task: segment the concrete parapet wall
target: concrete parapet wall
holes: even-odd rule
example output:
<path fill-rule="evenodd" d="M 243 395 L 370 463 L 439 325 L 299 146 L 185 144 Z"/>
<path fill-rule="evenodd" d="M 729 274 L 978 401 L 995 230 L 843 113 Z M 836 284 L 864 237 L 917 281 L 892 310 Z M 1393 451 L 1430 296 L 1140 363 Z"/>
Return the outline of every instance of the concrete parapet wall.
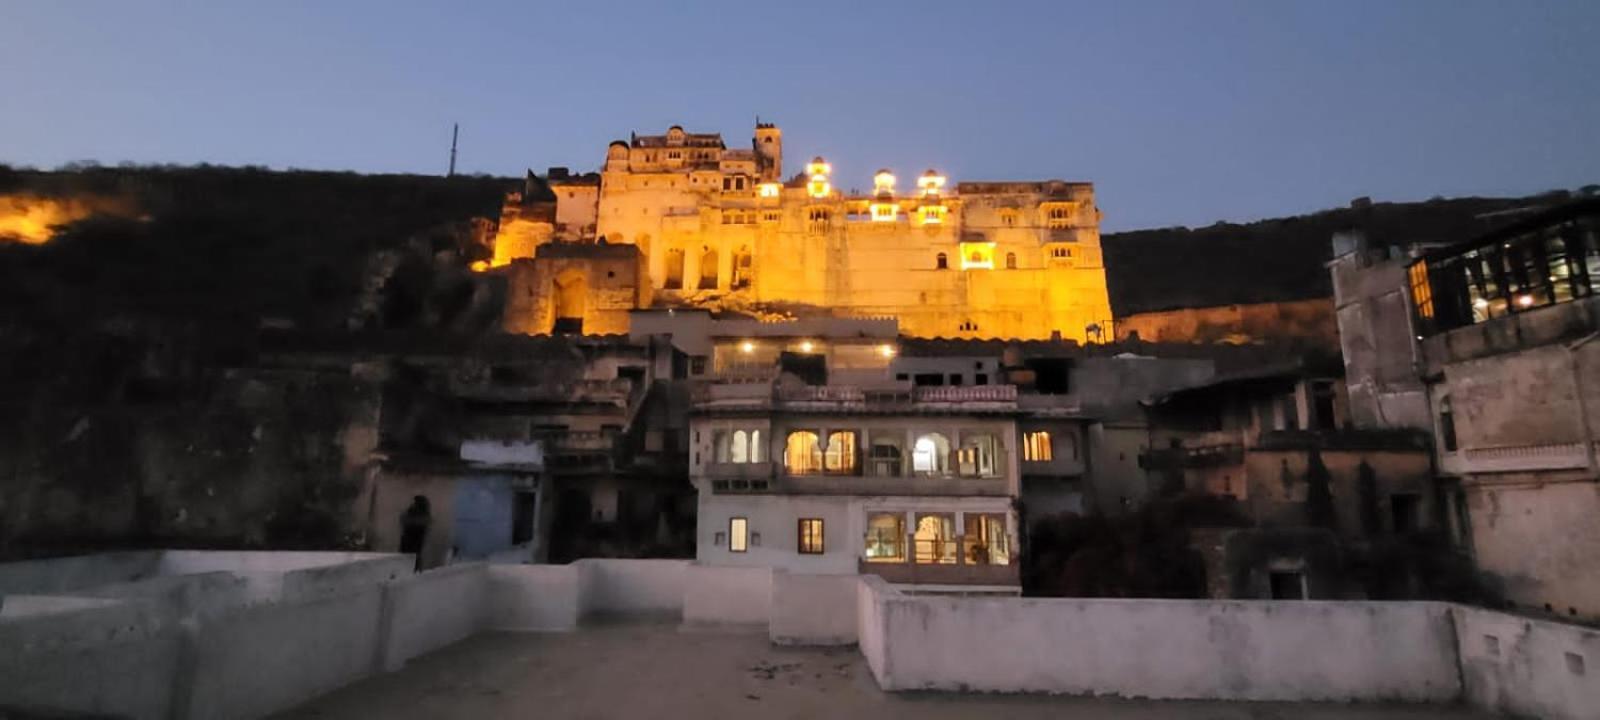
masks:
<path fill-rule="evenodd" d="M 187 692 L 178 697 L 180 717 L 225 719 L 262 717 L 291 707 L 371 674 L 379 657 L 379 639 L 387 629 L 381 619 L 384 588 L 374 585 L 333 596 L 288 600 L 247 608 L 200 626 L 194 639 L 192 672 Z"/>
<path fill-rule="evenodd" d="M 689 560 L 583 559 L 572 563 L 578 568 L 583 614 L 592 617 L 627 616 L 681 618 L 684 604 L 684 579 Z"/>
<path fill-rule="evenodd" d="M 1595 717 L 1600 710 L 1600 630 L 1526 618 L 1475 608 L 1456 606 L 1451 611 L 1456 631 L 1464 700 L 1475 706 L 1519 717 L 1536 717 L 1551 720 L 1581 720 Z"/>
<path fill-rule="evenodd" d="M 772 617 L 774 582 L 774 570 L 764 567 L 721 567 L 692 564 L 684 568 L 683 623 L 693 625 L 768 625 Z"/>
<path fill-rule="evenodd" d="M 486 626 L 489 583 L 488 566 L 482 563 L 470 563 L 432 570 L 425 573 L 406 576 L 385 586 L 383 614 L 388 631 L 382 639 L 382 669 L 386 671 L 398 670 L 408 660 L 462 640 L 482 630 Z"/>
<path fill-rule="evenodd" d="M 39 708 L 68 713 L 100 714 L 144 720 L 166 720 L 173 703 L 176 679 L 181 675 L 182 632 L 177 619 L 154 603 L 80 598 L 31 598 L 20 604 L 27 612 L 5 614 L 0 620 L 0 707 Z"/>
<path fill-rule="evenodd" d="M 1435 603 L 1114 600 L 912 597 L 873 585 L 861 633 L 865 653 L 870 635 L 884 644 L 873 672 L 886 690 L 962 690 L 1094 694 L 1171 699 L 1378 701 L 1449 702 L 1461 696 L 1449 606 Z"/>
<path fill-rule="evenodd" d="M 0 565 L 0 594 L 61 595 L 100 585 L 130 582 L 159 575 L 162 555 L 161 551 L 138 551 L 99 554 L 4 563 Z"/>
<path fill-rule="evenodd" d="M 486 568 L 488 597 L 485 607 L 485 627 L 495 630 L 530 631 L 568 631 L 576 629 L 583 613 L 582 585 L 578 565 L 511 565 L 493 564 Z"/>
<path fill-rule="evenodd" d="M 858 589 L 862 578 L 854 575 L 823 575 L 795 574 L 775 570 L 772 575 L 772 606 L 769 633 L 772 642 L 782 645 L 850 645 L 858 642 Z"/>

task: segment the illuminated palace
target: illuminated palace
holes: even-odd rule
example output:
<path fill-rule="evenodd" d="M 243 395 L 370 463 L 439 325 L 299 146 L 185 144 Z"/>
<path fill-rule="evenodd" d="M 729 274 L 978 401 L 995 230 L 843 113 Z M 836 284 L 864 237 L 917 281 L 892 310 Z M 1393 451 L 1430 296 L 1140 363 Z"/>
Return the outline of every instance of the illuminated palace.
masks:
<path fill-rule="evenodd" d="M 656 306 L 739 310 L 759 316 L 792 315 L 814 309 L 838 316 L 897 318 L 905 335 L 926 337 L 1111 339 L 1111 321 L 1092 184 L 1054 180 L 1015 182 L 951 182 L 933 169 L 906 180 L 885 169 L 874 174 L 870 195 L 841 193 L 826 159 L 814 157 L 799 174 L 784 178 L 781 130 L 772 124 L 757 124 L 750 149 L 727 149 L 720 134 L 691 134 L 674 125 L 663 135 L 637 136 L 610 144 L 601 174 L 575 175 L 557 167 L 542 179 L 530 175 L 526 191 L 508 196 L 491 265 L 511 278 L 506 327 L 514 332 L 626 333 L 628 309 Z"/>

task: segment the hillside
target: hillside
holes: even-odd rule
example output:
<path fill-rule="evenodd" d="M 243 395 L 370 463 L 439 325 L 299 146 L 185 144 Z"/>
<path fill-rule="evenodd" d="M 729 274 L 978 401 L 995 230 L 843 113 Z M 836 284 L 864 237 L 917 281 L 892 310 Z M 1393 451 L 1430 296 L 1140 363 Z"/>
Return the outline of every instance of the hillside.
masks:
<path fill-rule="evenodd" d="M 1331 238 L 1336 231 L 1363 230 L 1368 237 L 1386 244 L 1443 243 L 1465 239 L 1515 219 L 1521 213 L 1508 211 L 1547 206 L 1567 198 L 1562 192 L 1519 198 L 1480 198 L 1438 199 L 1417 203 L 1353 203 L 1351 207 L 1243 224 L 1220 223 L 1204 228 L 1166 228 L 1106 234 L 1102 239 L 1111 306 L 1116 317 L 1181 308 L 1305 299 L 1331 296 L 1331 285 L 1324 263 L 1331 259 Z"/>

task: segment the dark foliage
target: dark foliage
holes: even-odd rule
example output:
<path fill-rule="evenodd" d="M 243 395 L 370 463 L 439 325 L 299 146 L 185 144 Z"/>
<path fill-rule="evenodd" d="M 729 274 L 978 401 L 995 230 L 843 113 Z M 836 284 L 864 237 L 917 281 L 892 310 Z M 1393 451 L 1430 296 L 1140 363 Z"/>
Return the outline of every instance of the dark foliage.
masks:
<path fill-rule="evenodd" d="M 1105 234 L 1102 242 L 1111 306 L 1115 316 L 1180 308 L 1307 299 L 1332 296 L 1331 281 L 1324 263 L 1331 259 L 1331 238 L 1335 233 L 1358 228 L 1379 244 L 1438 243 L 1461 241 L 1517 218 L 1513 213 L 1490 215 L 1518 208 L 1549 205 L 1562 200 L 1565 194 L 1547 194 L 1523 198 L 1479 198 L 1437 199 L 1419 203 L 1357 203 L 1352 207 L 1243 224 L 1221 222 L 1205 228 L 1166 228 Z"/>
<path fill-rule="evenodd" d="M 1191 495 L 1152 501 L 1134 513 L 1119 516 L 1064 514 L 1040 518 L 1032 522 L 1024 570 L 1024 593 L 1037 596 L 1198 598 L 1205 595 L 1205 571 L 1201 557 L 1190 545 L 1190 531 L 1201 527 L 1240 527 L 1248 524 L 1231 499 L 1206 495 Z"/>

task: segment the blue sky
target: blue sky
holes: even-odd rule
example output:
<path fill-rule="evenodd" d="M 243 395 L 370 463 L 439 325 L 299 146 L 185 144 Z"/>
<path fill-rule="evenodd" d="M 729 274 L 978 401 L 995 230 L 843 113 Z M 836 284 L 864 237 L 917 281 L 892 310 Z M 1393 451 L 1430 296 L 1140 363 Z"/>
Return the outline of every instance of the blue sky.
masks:
<path fill-rule="evenodd" d="M 462 123 L 460 170 L 512 175 L 553 165 L 595 169 L 609 140 L 680 124 L 693 131 L 722 131 L 730 144 L 746 144 L 756 114 L 784 128 L 789 173 L 813 154 L 828 156 L 841 187 L 869 187 L 871 171 L 885 165 L 905 176 L 936 166 L 956 180 L 1058 178 L 1096 182 L 1107 230 L 1237 221 L 1343 205 L 1359 195 L 1394 201 L 1473 194 L 1522 194 L 1600 182 L 1600 2 L 1438 0 L 990 2 L 537 2 L 0 0 L 0 163 L 49 167 L 76 160 L 240 164 L 387 172 L 443 172 L 452 122 Z"/>

